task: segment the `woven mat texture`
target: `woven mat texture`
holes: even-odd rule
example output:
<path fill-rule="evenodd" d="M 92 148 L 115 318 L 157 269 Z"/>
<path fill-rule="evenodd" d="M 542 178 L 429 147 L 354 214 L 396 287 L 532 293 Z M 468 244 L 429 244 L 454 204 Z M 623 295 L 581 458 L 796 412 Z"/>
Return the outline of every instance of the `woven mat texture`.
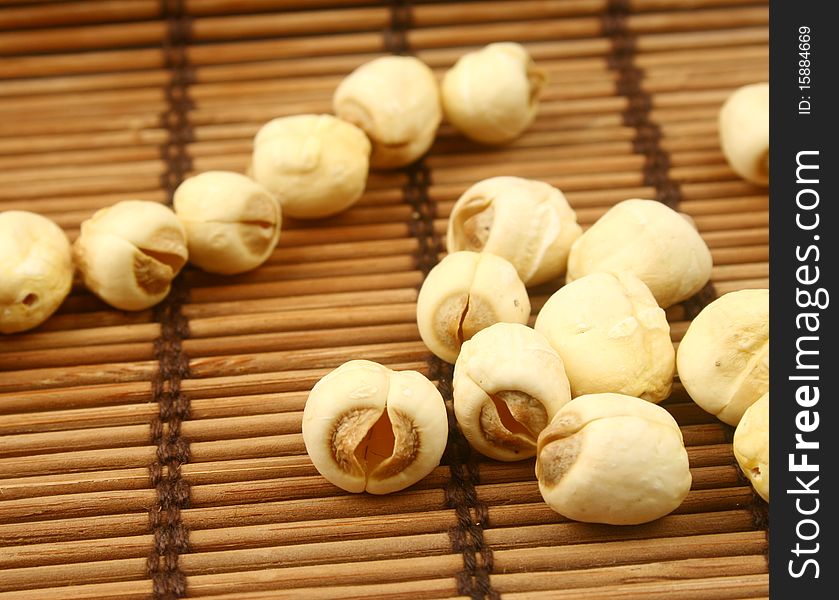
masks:
<path fill-rule="evenodd" d="M 418 287 L 444 251 L 445 222 L 456 198 L 474 181 L 501 174 L 541 179 L 563 189 L 585 228 L 623 198 L 654 198 L 690 215 L 714 254 L 713 282 L 695 298 L 667 310 L 675 345 L 702 306 L 727 291 L 768 286 L 768 195 L 734 175 L 719 150 L 716 120 L 721 103 L 736 87 L 768 78 L 768 8 L 766 0 L 600 0 L 453 2 L 363 2 L 348 0 L 0 1 L 0 210 L 30 210 L 49 216 L 75 239 L 80 223 L 98 209 L 128 198 L 167 203 L 183 178 L 212 168 L 245 172 L 257 128 L 273 117 L 330 111 L 332 91 L 349 71 L 380 54 L 415 54 L 440 74 L 465 52 L 496 40 L 523 42 L 549 78 L 536 122 L 519 140 L 498 149 L 470 143 L 444 123 L 429 155 L 408 169 L 371 173 L 363 199 L 347 212 L 318 222 L 285 220 L 279 246 L 265 265 L 245 275 L 223 277 L 186 267 L 165 301 L 154 309 L 131 313 L 110 309 L 78 284 L 54 317 L 32 332 L 0 337 L 0 600 L 364 598 L 755 600 L 768 597 L 767 509 L 739 472 L 731 450 L 732 430 L 694 405 L 678 383 L 664 405 L 678 420 L 688 447 L 694 486 L 679 510 L 650 524 L 628 527 L 581 524 L 562 518 L 543 504 L 530 461 L 502 464 L 472 453 L 450 417 L 449 445 L 442 464 L 416 486 L 385 497 L 347 494 L 317 475 L 306 454 L 299 428 L 307 392 L 322 375 L 348 359 L 364 358 L 425 373 L 451 398 L 451 367 L 430 355 L 419 338 L 414 316 Z M 534 316 L 558 284 L 532 289 Z"/>

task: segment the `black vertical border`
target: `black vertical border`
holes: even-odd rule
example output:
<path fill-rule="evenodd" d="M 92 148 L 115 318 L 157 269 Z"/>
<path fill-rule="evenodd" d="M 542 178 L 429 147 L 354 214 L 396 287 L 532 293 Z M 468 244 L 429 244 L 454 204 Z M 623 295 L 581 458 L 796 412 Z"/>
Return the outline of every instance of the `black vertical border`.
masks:
<path fill-rule="evenodd" d="M 839 106 L 836 78 L 839 49 L 836 20 L 831 17 L 837 4 L 818 0 L 772 0 L 770 6 L 770 328 L 772 342 L 770 358 L 770 446 L 771 482 L 770 597 L 781 600 L 797 598 L 815 600 L 835 597 L 837 585 L 836 471 L 836 405 L 831 374 L 838 358 L 831 346 L 836 343 L 835 302 L 839 302 L 835 284 L 837 253 L 833 222 L 839 175 L 836 137 L 839 133 L 835 112 Z M 816 185 L 796 181 L 797 157 L 801 151 L 818 151 L 805 160 L 819 163 L 818 171 L 801 172 L 803 179 L 818 177 Z M 797 342 L 801 336 L 816 336 L 805 344 L 808 349 L 819 353 L 806 359 L 819 368 L 805 371 L 796 368 Z M 819 388 L 820 400 L 813 406 L 801 407 L 795 394 L 803 383 Z M 798 306 L 807 303 L 803 292 L 815 293 L 821 287 L 830 295 L 830 302 L 824 309 Z M 811 210 L 802 210 L 797 204 L 797 194 L 806 188 L 817 191 L 820 203 Z M 793 472 L 789 467 L 791 454 L 799 464 L 805 452 L 808 463 L 819 465 L 819 472 Z M 799 60 L 809 60 L 810 89 L 799 88 Z M 810 28 L 809 57 L 800 56 L 799 30 L 802 26 Z M 802 312 L 818 314 L 819 330 L 808 332 L 799 316 Z M 813 420 L 816 412 L 820 421 L 815 431 L 801 433 L 796 419 Z M 804 440 L 820 444 L 816 450 L 796 449 L 796 435 L 800 432 Z M 818 381 L 793 381 L 790 377 L 803 374 L 818 376 Z M 799 114 L 799 104 L 803 99 L 811 103 L 809 114 Z M 797 219 L 809 227 L 817 214 L 820 224 L 810 231 L 798 226 Z M 813 277 L 818 266 L 819 281 L 804 285 L 799 278 Z M 818 494 L 802 494 L 798 477 Z M 803 195 L 803 204 L 812 204 L 814 196 L 808 192 Z M 816 561 L 804 567 L 806 559 Z M 817 505 L 819 510 L 805 516 Z M 820 478 L 811 484 L 813 475 Z"/>

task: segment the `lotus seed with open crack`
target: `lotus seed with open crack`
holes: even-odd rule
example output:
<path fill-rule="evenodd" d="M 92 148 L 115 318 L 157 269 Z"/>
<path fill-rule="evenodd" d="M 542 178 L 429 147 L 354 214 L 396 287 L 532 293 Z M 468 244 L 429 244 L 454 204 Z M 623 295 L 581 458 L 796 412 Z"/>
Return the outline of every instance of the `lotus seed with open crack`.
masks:
<path fill-rule="evenodd" d="M 448 430 L 447 414 L 443 399 L 436 387 L 420 373 L 413 371 L 393 371 L 375 362 L 364 360 L 352 360 L 331 371 L 315 384 L 306 401 L 302 425 L 303 438 L 309 456 L 318 472 L 333 484 L 347 491 L 356 493 L 366 491 L 373 494 L 386 494 L 406 488 L 429 474 L 439 463 L 446 445 Z"/>
<path fill-rule="evenodd" d="M 497 322 L 526 323 L 530 313 L 530 302 L 524 285 L 512 264 L 502 258 L 492 254 L 462 251 L 449 254 L 429 272 L 420 290 L 417 301 L 417 322 L 420 334 L 427 347 L 440 358 L 451 363 L 455 362 L 463 342 L 469 339 L 479 331 Z"/>
<path fill-rule="evenodd" d="M 462 194 L 453 207 L 448 223 L 447 246 L 449 252 L 463 250 L 484 251 L 503 257 L 513 265 L 526 285 L 536 285 L 560 276 L 565 272 L 570 248 L 582 231 L 576 220 L 576 214 L 560 190 L 544 182 L 516 177 L 503 176 L 486 179 L 473 185 Z"/>
<path fill-rule="evenodd" d="M 100 210 L 81 224 L 81 232 L 73 246 L 75 258 L 86 287 L 108 304 L 123 310 L 141 310 L 157 304 L 168 294 L 172 281 L 186 262 L 188 255 L 186 233 L 183 225 L 172 210 L 159 203 L 130 199 Z"/>
<path fill-rule="evenodd" d="M 469 340 L 464 342 L 454 367 L 453 386 L 453 402 L 455 415 L 462 433 L 476 450 L 491 458 L 507 461 L 519 460 L 535 455 L 537 437 L 561 407 L 571 400 L 570 389 L 562 360 L 542 334 L 525 325 L 514 323 L 497 323 L 478 332 Z"/>

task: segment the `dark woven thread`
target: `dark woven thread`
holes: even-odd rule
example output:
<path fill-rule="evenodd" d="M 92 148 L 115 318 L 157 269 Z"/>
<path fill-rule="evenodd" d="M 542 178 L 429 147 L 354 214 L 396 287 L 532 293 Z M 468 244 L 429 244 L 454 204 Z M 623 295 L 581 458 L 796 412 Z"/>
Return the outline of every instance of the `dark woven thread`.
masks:
<path fill-rule="evenodd" d="M 165 63 L 170 75 L 168 84 L 164 87 L 164 93 L 167 103 L 167 110 L 161 114 L 161 127 L 168 130 L 167 140 L 161 145 L 161 157 L 166 165 L 166 170 L 161 176 L 161 186 L 166 190 L 170 203 L 175 190 L 192 167 L 192 162 L 187 150 L 187 144 L 193 141 L 194 137 L 188 115 L 193 106 L 188 93 L 189 86 L 194 80 L 194 72 L 189 63 L 187 49 L 191 34 L 191 21 L 186 12 L 183 0 L 162 0 L 162 10 L 167 22 L 167 35 L 162 44 Z"/>
<path fill-rule="evenodd" d="M 446 504 L 455 511 L 457 523 L 449 532 L 453 550 L 462 555 L 464 568 L 456 576 L 458 593 L 476 600 L 499 600 L 501 596 L 491 587 L 490 578 L 493 568 L 493 555 L 484 538 L 483 532 L 489 521 L 487 507 L 478 497 L 476 486 L 479 482 L 479 472 L 475 454 L 459 429 L 454 415 L 452 397 L 452 366 L 431 354 L 428 363 L 429 377 L 438 382 L 438 388 L 445 401 L 448 419 L 448 441 L 442 462 L 450 467 L 450 478 L 445 487 Z M 420 160 L 404 170 L 408 180 L 403 189 L 404 200 L 413 208 L 409 228 L 418 245 L 415 257 L 417 267 L 425 277 L 438 262 L 438 256 L 445 250 L 442 241 L 435 231 L 436 204 L 429 199 L 430 173 L 424 161 Z M 394 0 L 391 4 L 391 23 L 385 34 L 385 47 L 394 54 L 410 54 L 406 31 L 411 27 L 410 1 Z"/>
<path fill-rule="evenodd" d="M 424 278 L 432 268 L 437 264 L 439 255 L 443 248 L 434 231 L 433 226 L 436 213 L 435 206 L 428 198 L 428 188 L 430 184 L 430 173 L 424 161 L 420 160 L 405 170 L 408 180 L 403 187 L 403 198 L 410 204 L 412 211 L 409 226 L 412 236 L 418 241 L 418 247 L 415 257 L 415 261 Z"/>
<path fill-rule="evenodd" d="M 465 568 L 456 575 L 459 593 L 477 600 L 489 599 L 496 600 L 501 597 L 491 587 L 490 578 L 493 568 L 493 555 L 484 538 L 483 531 L 489 523 L 488 507 L 479 499 L 475 486 L 479 483 L 479 473 L 476 455 L 458 427 L 454 413 L 452 385 L 453 366 L 431 354 L 428 363 L 430 378 L 436 381 L 446 404 L 448 423 L 448 443 L 442 462 L 449 466 L 451 476 L 445 488 L 447 506 L 454 509 L 458 524 L 449 531 L 453 550 L 462 554 Z M 413 213 L 420 218 L 414 221 L 413 231 L 418 240 L 417 265 L 425 276 L 437 263 L 437 258 L 443 250 L 442 242 L 434 230 L 435 204 L 429 200 L 427 193 L 428 173 L 424 163 L 420 163 L 409 169 L 409 182 L 406 198 L 419 200 Z M 413 188 L 413 181 L 424 183 L 423 187 Z"/>
<path fill-rule="evenodd" d="M 190 506 L 190 486 L 181 475 L 181 467 L 191 459 L 189 441 L 181 436 L 181 423 L 189 417 L 190 401 L 181 391 L 181 381 L 189 376 L 189 360 L 182 347 L 182 341 L 189 336 L 189 324 L 181 309 L 189 297 L 188 285 L 182 273 L 173 283 L 170 293 L 154 310 L 155 320 L 161 324 L 161 336 L 154 341 L 154 353 L 159 365 L 152 379 L 152 396 L 158 407 L 158 413 L 150 424 L 152 443 L 156 445 L 156 461 L 149 466 L 150 482 L 157 492 L 157 504 L 149 510 L 149 525 L 154 537 L 154 548 L 147 560 L 147 572 L 153 583 L 153 597 L 157 600 L 174 600 L 186 596 L 186 577 L 179 567 L 179 555 L 189 551 L 188 531 L 181 521 L 181 510 Z M 166 166 L 160 182 L 171 204 L 175 190 L 191 167 L 191 161 L 185 146 L 193 138 L 188 116 L 191 105 L 188 96 L 188 87 L 193 78 L 188 65 L 186 47 L 190 38 L 190 24 L 185 12 L 183 1 L 163 0 L 161 8 L 168 25 L 168 34 L 163 43 L 164 58 L 171 77 L 164 91 L 168 108 L 161 116 L 161 125 L 168 130 L 167 139 L 159 151 Z"/>
<path fill-rule="evenodd" d="M 754 527 L 759 530 L 763 530 L 767 543 L 764 550 L 764 555 L 768 566 L 769 541 L 770 537 L 769 528 L 769 505 L 755 490 L 750 481 L 742 471 L 732 451 L 732 463 L 736 471 L 740 485 L 748 487 L 751 493 L 751 500 L 748 507 L 750 511 Z M 735 431 L 734 427 L 728 425 L 724 425 L 724 434 L 727 443 L 732 444 Z"/>
<path fill-rule="evenodd" d="M 412 17 L 411 0 L 391 0 L 390 5 L 390 19 L 388 27 L 383 32 L 385 50 L 393 54 L 404 55 L 410 53 L 407 34 L 412 25 L 413 18 Z"/>
<path fill-rule="evenodd" d="M 458 593 L 476 600 L 497 600 L 501 597 L 492 589 L 490 578 L 493 568 L 493 555 L 482 534 L 489 521 L 488 508 L 478 497 L 476 486 L 479 482 L 479 473 L 476 455 L 458 427 L 454 413 L 452 386 L 453 366 L 431 354 L 428 360 L 429 377 L 437 382 L 438 388 L 446 404 L 448 423 L 448 440 L 442 463 L 448 465 L 451 476 L 445 487 L 446 505 L 455 511 L 457 525 L 450 529 L 449 534 L 453 550 L 462 554 L 464 567 L 456 576 Z M 437 264 L 437 258 L 443 249 L 442 242 L 434 231 L 435 205 L 428 197 L 429 173 L 423 161 L 407 168 L 408 182 L 405 187 L 405 197 L 413 209 L 410 227 L 418 242 L 416 261 L 424 276 Z"/>
<path fill-rule="evenodd" d="M 656 199 L 676 211 L 682 199 L 682 190 L 678 181 L 670 177 L 671 162 L 669 153 L 661 147 L 661 128 L 651 119 L 652 98 L 642 86 L 644 72 L 635 64 L 636 42 L 627 25 L 627 18 L 631 10 L 630 0 L 610 0 L 602 19 L 602 31 L 611 41 L 611 52 L 608 58 L 608 65 L 617 75 L 616 92 L 627 99 L 627 106 L 622 115 L 624 124 L 636 130 L 632 143 L 634 152 L 644 157 L 643 184 L 656 189 Z M 716 298 L 716 292 L 710 280 L 702 290 L 683 303 L 687 320 L 691 320 L 706 306 Z"/>
<path fill-rule="evenodd" d="M 644 184 L 656 188 L 656 199 L 675 209 L 681 199 L 681 189 L 677 182 L 669 178 L 670 159 L 669 154 L 661 148 L 661 129 L 651 118 L 652 98 L 642 87 L 643 71 L 635 65 L 634 59 L 636 50 L 635 38 L 628 29 L 626 22 L 630 9 L 628 0 L 610 0 L 608 8 L 603 17 L 602 27 L 605 35 L 609 37 L 611 44 L 611 51 L 608 61 L 609 67 L 617 74 L 616 92 L 627 99 L 627 106 L 622 115 L 624 124 L 634 128 L 633 151 L 645 157 L 643 170 Z"/>
<path fill-rule="evenodd" d="M 432 354 L 428 360 L 429 377 L 438 382 L 438 388 L 446 403 L 448 422 L 448 443 L 442 462 L 449 466 L 451 476 L 445 488 L 447 506 L 454 509 L 458 524 L 449 531 L 453 550 L 462 554 L 465 568 L 456 575 L 458 593 L 476 599 L 498 599 L 498 595 L 491 587 L 489 576 L 492 571 L 493 560 L 491 549 L 484 543 L 483 528 L 488 524 L 488 509 L 479 499 L 475 487 L 479 481 L 478 468 L 474 453 L 459 429 L 453 412 L 452 395 L 452 366 Z M 404 198 L 413 208 L 409 225 L 412 234 L 419 243 L 415 257 L 417 267 L 425 276 L 437 264 L 439 255 L 443 250 L 442 241 L 433 229 L 437 206 L 428 197 L 430 174 L 423 160 L 405 169 L 408 180 L 403 189 Z"/>

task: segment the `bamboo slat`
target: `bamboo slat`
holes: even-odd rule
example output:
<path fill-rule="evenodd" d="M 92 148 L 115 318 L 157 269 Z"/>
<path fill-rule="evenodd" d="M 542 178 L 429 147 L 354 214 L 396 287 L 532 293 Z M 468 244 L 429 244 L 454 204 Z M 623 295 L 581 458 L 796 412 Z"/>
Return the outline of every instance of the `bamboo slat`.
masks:
<path fill-rule="evenodd" d="M 190 370 L 178 384 L 190 412 L 176 422 L 160 412 L 154 374 L 173 355 L 161 351 L 160 338 L 172 333 L 158 310 L 116 312 L 84 290 L 79 280 L 57 313 L 35 331 L 0 337 L 0 599 L 144 599 L 161 597 L 160 586 L 174 582 L 147 560 L 157 550 L 175 551 L 187 597 L 214 599 L 309 598 L 471 598 L 488 589 L 507 598 L 756 600 L 768 596 L 766 510 L 739 471 L 731 449 L 732 429 L 698 407 L 678 381 L 663 406 L 679 421 L 694 478 L 690 494 L 672 514 L 644 526 L 620 527 L 571 522 L 542 502 L 531 459 L 511 464 L 460 454 L 453 441 L 440 466 L 411 489 L 385 496 L 347 494 L 318 475 L 306 453 L 300 429 L 307 393 L 319 378 L 346 359 L 368 358 L 398 369 L 416 369 L 445 389 L 451 375 L 430 357 L 416 330 L 415 307 L 427 260 L 443 257 L 448 214 L 467 186 L 487 176 L 516 175 L 544 180 L 563 189 L 584 229 L 623 198 L 660 198 L 663 177 L 678 191 L 678 209 L 690 215 L 712 252 L 715 294 L 770 284 L 767 191 L 738 179 L 720 152 L 716 119 L 720 104 L 738 86 L 768 79 L 768 12 L 765 0 L 493 0 L 476 11 L 474 2 L 381 3 L 363 0 L 14 1 L 0 2 L 0 210 L 34 210 L 56 221 L 72 240 L 91 213 L 128 197 L 168 203 L 167 180 L 213 169 L 245 171 L 259 126 L 278 115 L 330 111 L 332 91 L 349 71 L 375 57 L 405 49 L 428 63 L 438 78 L 464 53 L 490 42 L 514 40 L 524 44 L 548 77 L 537 119 L 522 137 L 500 148 L 476 145 L 444 122 L 425 161 L 427 186 L 416 170 L 371 173 L 363 198 L 349 212 L 319 221 L 285 219 L 280 244 L 262 268 L 227 278 L 187 268 L 181 282 L 189 294 L 178 307 L 190 330 L 180 343 Z M 655 149 L 667 155 L 663 176 L 651 177 L 651 156 L 640 138 L 638 110 L 656 132 Z M 675 348 L 688 329 L 694 308 L 684 303 L 666 310 Z M 171 464 L 166 440 L 171 434 L 188 441 L 188 461 Z M 532 319 L 560 284 L 556 280 L 531 290 Z M 173 477 L 188 491 L 173 517 L 165 496 Z M 627 86 L 622 59 L 635 71 L 638 86 Z M 161 529 L 163 514 L 178 522 L 174 530 Z M 182 165 L 171 160 L 173 149 L 187 157 Z M 182 526 L 189 543 L 177 546 Z"/>

